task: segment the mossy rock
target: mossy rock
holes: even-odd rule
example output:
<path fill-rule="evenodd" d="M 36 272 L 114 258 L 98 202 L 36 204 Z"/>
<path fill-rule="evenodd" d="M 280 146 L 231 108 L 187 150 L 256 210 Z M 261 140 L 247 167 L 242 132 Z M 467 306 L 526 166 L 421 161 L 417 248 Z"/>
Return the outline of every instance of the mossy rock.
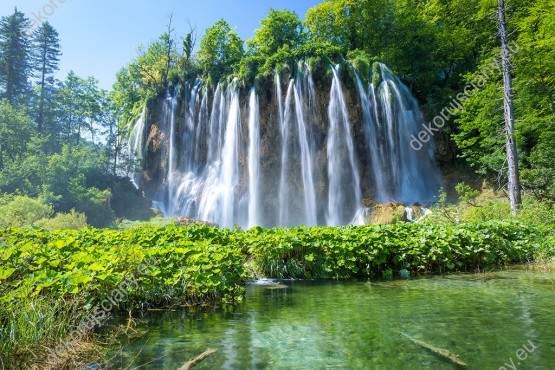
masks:
<path fill-rule="evenodd" d="M 370 216 L 370 223 L 375 224 L 393 224 L 406 221 L 406 211 L 405 207 L 401 204 L 397 203 L 389 203 L 385 204 L 380 204 L 373 206 Z"/>

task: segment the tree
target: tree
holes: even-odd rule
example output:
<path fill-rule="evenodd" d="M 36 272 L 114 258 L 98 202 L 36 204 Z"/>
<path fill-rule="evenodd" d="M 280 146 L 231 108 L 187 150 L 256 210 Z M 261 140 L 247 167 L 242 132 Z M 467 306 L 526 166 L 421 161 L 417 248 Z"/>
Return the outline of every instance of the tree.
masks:
<path fill-rule="evenodd" d="M 512 22 L 516 29 L 516 42 L 520 50 L 517 54 L 512 55 L 514 62 L 514 87 L 519 99 L 515 101 L 515 111 L 519 118 L 518 123 L 518 130 L 526 135 L 526 141 L 518 140 L 522 144 L 519 148 L 519 156 L 523 158 L 525 166 L 521 167 L 521 183 L 524 189 L 531 191 L 539 198 L 550 197 L 555 197 L 555 161 L 553 161 L 555 150 L 553 145 L 555 138 L 555 11 L 555 0 L 525 2 L 525 6 L 517 6 L 513 3 L 514 15 Z"/>
<path fill-rule="evenodd" d="M 58 90 L 56 96 L 57 103 L 59 104 L 59 120 L 60 134 L 66 138 L 66 142 L 72 147 L 79 145 L 85 135 L 89 132 L 91 141 L 94 143 L 99 130 L 104 124 L 102 117 L 102 110 L 107 93 L 98 87 L 98 81 L 91 77 L 84 79 L 79 77 L 71 70 L 66 79 Z"/>
<path fill-rule="evenodd" d="M 225 76 L 227 76 L 238 70 L 239 63 L 244 54 L 243 41 L 240 39 L 235 30 L 231 29 L 228 23 L 224 20 L 220 18 L 212 27 L 208 28 L 200 43 L 200 48 L 197 54 L 198 61 L 203 74 L 209 78 L 211 82 L 217 83 Z"/>
<path fill-rule="evenodd" d="M 286 9 L 280 10 L 271 9 L 266 19 L 261 20 L 262 27 L 256 30 L 254 37 L 250 39 L 247 43 L 250 49 L 249 51 L 251 54 L 269 57 L 277 53 L 280 49 L 285 48 L 294 49 L 300 46 L 304 43 L 306 35 L 303 31 L 303 27 L 298 15 L 294 12 Z"/>
<path fill-rule="evenodd" d="M 513 93 L 511 70 L 511 62 L 507 28 L 505 16 L 505 4 L 504 0 L 498 0 L 498 5 L 499 25 L 501 41 L 501 56 L 503 65 L 504 95 L 504 105 L 505 131 L 506 149 L 508 169 L 508 188 L 511 207 L 513 214 L 516 214 L 518 208 L 522 202 L 520 188 L 519 171 L 517 155 L 517 150 L 515 140 Z"/>
<path fill-rule="evenodd" d="M 61 54 L 58 35 L 57 31 L 51 26 L 49 22 L 45 22 L 35 31 L 33 39 L 33 67 L 36 72 L 36 76 L 38 79 L 38 91 L 39 89 L 37 126 L 38 132 L 42 132 L 45 121 L 45 105 L 47 101 L 47 97 L 51 97 L 51 93 L 54 83 L 54 74 L 58 69 L 59 58 Z"/>
<path fill-rule="evenodd" d="M 133 68 L 135 73 L 139 75 L 144 89 L 151 95 L 157 95 L 166 91 L 168 81 L 170 80 L 169 76 L 172 69 L 176 68 L 178 56 L 175 50 L 173 39 L 165 32 L 158 40 L 150 44 L 146 50 L 139 48 L 139 55 L 134 63 L 131 64 L 131 68 Z"/>
<path fill-rule="evenodd" d="M 26 31 L 29 25 L 28 18 L 16 9 L 12 15 L 4 17 L 0 20 L 0 39 L 1 61 L 0 82 L 4 88 L 4 97 L 8 99 L 11 103 L 16 103 L 20 101 L 29 90 L 28 80 L 30 75 L 30 64 L 29 55 L 30 43 Z"/>
<path fill-rule="evenodd" d="M 30 119 L 24 111 L 15 109 L 6 99 L 0 102 L 0 171 L 4 166 L 6 161 L 15 162 L 23 158 L 31 137 L 32 129 L 32 123 Z"/>

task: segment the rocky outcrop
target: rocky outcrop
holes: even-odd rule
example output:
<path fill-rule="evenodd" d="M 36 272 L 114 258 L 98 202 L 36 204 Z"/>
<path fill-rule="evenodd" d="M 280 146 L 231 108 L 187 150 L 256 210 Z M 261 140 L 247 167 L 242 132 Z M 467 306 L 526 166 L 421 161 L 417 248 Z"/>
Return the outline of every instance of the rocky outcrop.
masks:
<path fill-rule="evenodd" d="M 199 224 L 203 224 L 210 227 L 214 227 L 219 228 L 219 225 L 210 222 L 197 220 L 191 218 L 185 217 L 180 217 L 176 219 L 175 224 L 178 226 L 182 226 L 186 227 L 195 225 Z"/>

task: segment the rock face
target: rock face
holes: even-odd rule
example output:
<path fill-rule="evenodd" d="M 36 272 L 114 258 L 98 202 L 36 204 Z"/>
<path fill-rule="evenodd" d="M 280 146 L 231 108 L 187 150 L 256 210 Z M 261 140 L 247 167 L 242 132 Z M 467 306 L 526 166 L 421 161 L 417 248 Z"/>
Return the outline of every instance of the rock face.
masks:
<path fill-rule="evenodd" d="M 385 88 L 383 97 L 372 97 L 375 111 L 368 118 L 361 100 L 368 92 L 361 93 L 353 70 L 346 67 L 338 68 L 343 108 L 336 103 L 348 122 L 349 132 L 341 128 L 337 135 L 350 136 L 352 143 L 352 154 L 348 143 L 339 146 L 330 154 L 330 92 L 332 85 L 332 74 L 329 68 L 318 66 L 311 71 L 300 63 L 298 68 L 282 68 L 279 73 L 258 78 L 254 82 L 259 109 L 258 124 L 260 141 L 257 153 L 260 164 L 258 183 L 260 197 L 256 205 L 256 212 L 261 215 L 255 224 L 262 226 L 325 225 L 362 222 L 356 217 L 363 205 L 353 201 L 352 186 L 359 186 L 360 198 L 400 201 L 413 188 L 418 190 L 415 194 L 431 194 L 440 182 L 429 181 L 439 174 L 435 161 L 423 151 L 412 153 L 402 135 L 409 136 L 404 120 L 416 115 L 409 96 L 395 86 L 397 80 L 383 78 Z M 148 196 L 155 199 L 167 216 L 186 216 L 218 222 L 224 227 L 236 224 L 248 227 L 248 204 L 251 196 L 249 179 L 250 173 L 248 156 L 249 140 L 250 86 L 237 84 L 233 90 L 225 86 L 207 88 L 196 82 L 181 88 L 174 98 L 162 96 L 149 102 L 143 157 L 139 184 Z M 238 123 L 236 136 L 226 136 L 230 121 L 228 114 L 234 103 L 233 93 L 238 94 Z M 341 177 L 339 210 L 332 209 L 327 200 L 336 194 L 330 194 L 330 178 Z M 384 118 L 375 124 L 381 136 L 373 139 L 381 148 L 370 150 L 368 123 L 375 116 Z M 314 196 L 314 220 L 309 222 L 307 200 Z M 310 158 L 307 163 L 301 142 L 305 134 Z M 234 168 L 224 167 L 229 155 L 236 156 Z M 330 155 L 343 165 L 331 170 Z M 232 138 L 237 141 L 236 147 L 226 149 L 224 144 Z M 376 103 L 376 99 L 392 100 L 389 107 Z M 310 171 L 311 189 L 307 189 L 307 167 Z M 282 124 L 285 118 L 291 120 L 285 132 Z M 288 146 L 287 157 L 284 162 L 284 145 Z M 213 159 L 214 146 L 220 157 Z M 427 203 L 433 199 L 413 199 Z M 306 133 L 299 123 L 299 118 L 306 127 Z M 393 94 L 399 94 L 398 102 L 394 100 Z M 330 218 L 332 212 L 340 213 Z M 219 105 L 218 99 L 226 101 Z"/>

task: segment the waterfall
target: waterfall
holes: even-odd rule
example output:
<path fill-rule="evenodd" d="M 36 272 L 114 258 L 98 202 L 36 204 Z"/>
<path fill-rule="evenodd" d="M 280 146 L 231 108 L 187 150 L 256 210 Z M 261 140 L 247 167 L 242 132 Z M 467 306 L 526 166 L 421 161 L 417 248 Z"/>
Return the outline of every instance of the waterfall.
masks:
<path fill-rule="evenodd" d="M 378 156 L 381 161 L 380 167 L 382 176 L 386 176 L 387 180 L 383 185 L 382 195 L 388 198 L 381 201 L 394 201 L 406 203 L 425 202 L 433 202 L 441 183 L 440 173 L 435 160 L 434 145 L 429 145 L 418 151 L 412 149 L 410 145 L 411 136 L 417 137 L 424 121 L 416 99 L 410 93 L 407 87 L 401 83 L 385 65 L 379 64 L 382 83 L 376 89 L 371 85 L 374 101 L 373 108 L 381 138 L 385 138 L 385 145 L 381 145 L 382 151 Z M 380 126 L 380 122 L 385 123 Z"/>
<path fill-rule="evenodd" d="M 172 98 L 168 92 L 165 103 L 165 126 L 167 126 L 168 120 L 170 125 L 169 144 L 169 159 L 167 181 L 167 189 L 168 193 L 167 195 L 169 207 L 166 208 L 172 213 L 178 208 L 174 205 L 176 192 L 175 191 L 176 182 L 175 180 L 176 174 L 176 158 L 177 154 L 175 146 L 175 134 L 176 116 L 178 91 L 177 87 Z"/>
<path fill-rule="evenodd" d="M 387 187 L 385 171 L 387 164 L 383 163 L 384 159 L 380 144 L 379 127 L 380 123 L 375 114 L 377 111 L 377 104 L 374 93 L 371 101 L 359 76 L 359 75 L 355 72 L 355 76 L 361 104 L 363 125 L 363 130 L 366 142 L 367 154 L 370 160 L 369 163 L 375 187 L 374 199 L 378 202 L 388 202 L 387 191 Z M 372 85 L 369 91 L 373 91 Z"/>
<path fill-rule="evenodd" d="M 140 166 L 143 158 L 144 133 L 147 120 L 147 110 L 145 106 L 140 116 L 134 124 L 130 131 L 129 135 L 126 142 L 126 154 L 133 162 L 129 171 L 131 181 L 136 188 L 139 189 L 141 177 L 140 172 Z"/>
<path fill-rule="evenodd" d="M 329 104 L 328 108 L 329 126 L 327 146 L 328 172 L 329 187 L 328 192 L 328 206 L 327 223 L 331 226 L 342 225 L 352 220 L 360 207 L 362 199 L 360 185 L 360 179 L 347 109 L 338 73 L 339 66 L 332 67 L 333 75 Z"/>
<path fill-rule="evenodd" d="M 249 107 L 249 124 L 248 122 L 249 136 L 248 163 L 249 187 L 248 210 L 248 227 L 252 227 L 260 224 L 261 221 L 259 213 L 260 201 L 259 197 L 260 163 L 259 153 L 260 151 L 259 117 L 259 112 L 258 99 L 254 87 L 250 90 Z"/>
<path fill-rule="evenodd" d="M 308 64 L 302 61 L 290 69 L 276 70 L 271 87 L 243 89 L 237 80 L 219 83 L 212 89 L 199 79 L 176 89 L 173 97 L 168 94 L 157 114 L 150 112 L 157 130 L 147 128 L 146 111 L 133 125 L 128 136 L 127 150 L 145 172 L 143 181 L 139 182 L 138 172 L 132 171 L 132 179 L 138 185 L 143 185 L 149 176 L 160 183 L 153 204 L 167 216 L 184 216 L 216 223 L 223 227 L 251 227 L 339 225 L 362 224 L 368 219 L 368 209 L 363 206 L 363 198 L 380 202 L 425 203 L 432 202 L 440 185 L 440 175 L 434 156 L 435 149 L 431 141 L 417 151 L 410 147 L 411 135 L 418 136 L 423 120 L 416 99 L 384 64 L 372 69 L 380 76 L 376 85 L 363 83 L 372 76 L 359 76 L 355 70 L 353 81 L 356 91 L 348 91 L 338 66 L 331 66 L 330 80 L 323 77 L 314 80 Z M 158 132 L 163 144 L 156 148 L 151 145 L 145 132 Z M 154 157 L 160 162 L 153 177 L 149 170 Z"/>
<path fill-rule="evenodd" d="M 214 94 L 212 109 L 209 122 L 207 162 L 212 163 L 220 158 L 223 142 L 223 127 L 222 123 L 225 116 L 225 97 L 220 84 L 218 84 Z"/>
<path fill-rule="evenodd" d="M 297 128 L 301 157 L 301 169 L 304 205 L 304 225 L 309 226 L 317 226 L 316 203 L 315 190 L 313 176 L 313 171 L 312 167 L 313 157 L 309 140 L 311 137 L 309 129 L 305 123 L 305 110 L 303 106 L 302 90 L 301 81 L 304 79 L 298 78 L 294 87 L 295 109 L 297 124 Z M 312 82 L 311 74 L 306 73 L 307 79 Z M 304 64 L 299 64 L 301 71 Z"/>
<path fill-rule="evenodd" d="M 280 114 L 280 130 L 282 143 L 281 148 L 281 167 L 279 191 L 279 222 L 278 226 L 290 226 L 288 223 L 290 215 L 289 216 L 290 194 L 288 184 L 290 180 L 289 175 L 289 151 L 290 133 L 289 125 L 292 114 L 292 97 L 294 85 L 294 81 L 292 78 L 289 83 L 285 100 L 284 114 Z M 277 99 L 281 99 L 279 95 Z"/>
<path fill-rule="evenodd" d="M 186 173 L 194 170 L 194 164 L 195 150 L 198 143 L 197 136 L 194 131 L 198 132 L 196 122 L 196 116 L 198 99 L 198 95 L 201 86 L 202 80 L 198 79 L 194 83 L 192 89 L 190 90 L 188 100 L 186 96 L 185 109 L 185 124 L 182 136 L 182 142 L 189 143 L 191 144 L 182 148 L 181 157 L 183 158 L 180 170 Z"/>
<path fill-rule="evenodd" d="M 234 223 L 234 212 L 236 187 L 239 183 L 239 158 L 240 146 L 241 114 L 239 106 L 239 92 L 236 86 L 236 80 L 228 89 L 230 104 L 222 153 L 221 183 L 222 191 L 222 217 L 220 221 L 221 226 L 226 227 L 233 227 Z"/>

